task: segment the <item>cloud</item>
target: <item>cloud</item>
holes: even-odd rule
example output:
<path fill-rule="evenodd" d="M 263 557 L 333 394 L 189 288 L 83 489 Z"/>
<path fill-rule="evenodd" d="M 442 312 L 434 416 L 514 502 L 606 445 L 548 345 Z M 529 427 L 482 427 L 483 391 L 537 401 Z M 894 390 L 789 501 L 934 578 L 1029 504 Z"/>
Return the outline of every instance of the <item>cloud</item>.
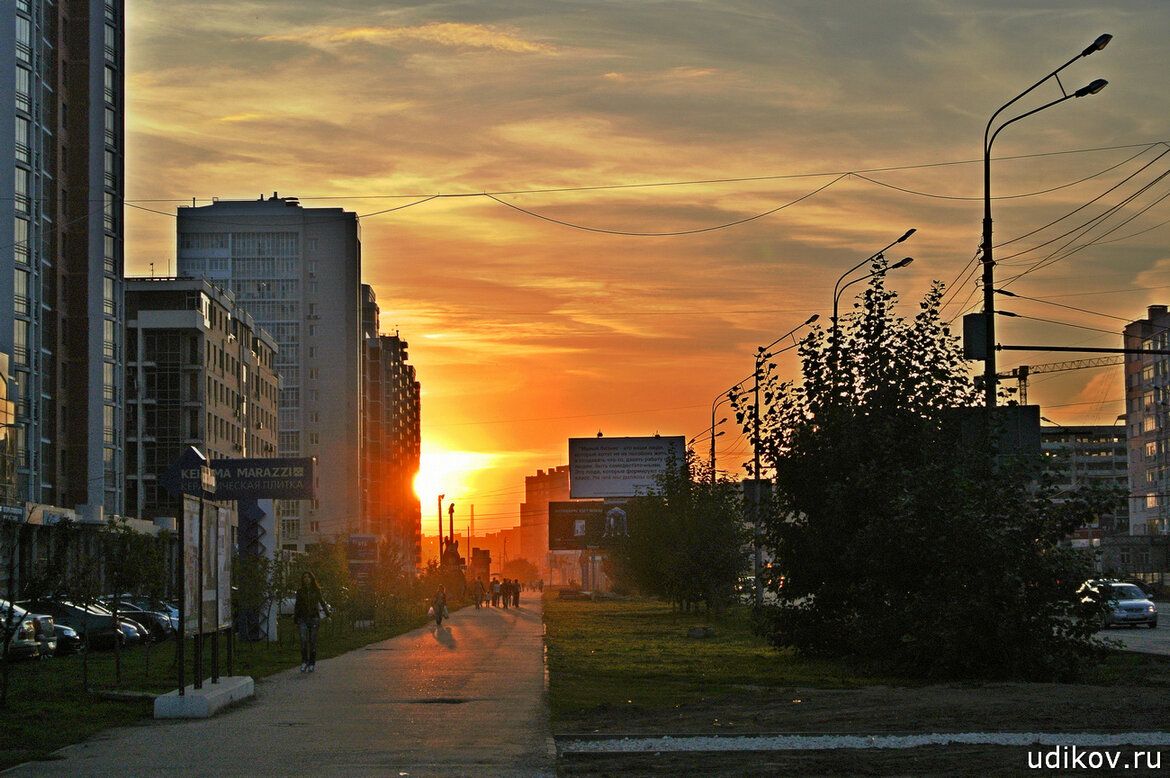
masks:
<path fill-rule="evenodd" d="M 485 25 L 445 22 L 437 23 L 403 27 L 381 26 L 364 26 L 345 28 L 315 28 L 298 32 L 264 35 L 251 38 L 258 42 L 297 42 L 319 47 L 359 43 L 390 45 L 401 43 L 422 43 L 461 49 L 483 49 L 516 54 L 555 54 L 555 47 L 545 42 L 527 40 L 509 31 Z"/>

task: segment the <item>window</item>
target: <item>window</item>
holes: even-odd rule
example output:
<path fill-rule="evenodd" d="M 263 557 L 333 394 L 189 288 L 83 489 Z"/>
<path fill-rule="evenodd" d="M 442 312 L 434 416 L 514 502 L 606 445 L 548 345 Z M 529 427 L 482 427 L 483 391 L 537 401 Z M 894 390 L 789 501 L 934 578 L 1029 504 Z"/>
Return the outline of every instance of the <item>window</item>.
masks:
<path fill-rule="evenodd" d="M 25 219 L 17 217 L 14 221 L 14 251 L 16 255 L 16 260 L 23 264 L 28 264 L 29 245 L 28 244 L 28 231 L 29 223 Z"/>
<path fill-rule="evenodd" d="M 107 60 L 112 61 L 116 61 L 118 35 L 115 27 L 108 24 L 105 27 L 105 35 L 104 40 L 105 48 L 105 52 Z"/>
<path fill-rule="evenodd" d="M 104 326 L 103 337 L 103 354 L 106 359 L 116 359 L 116 355 L 115 350 L 116 346 L 115 341 L 115 323 L 109 319 L 103 322 Z"/>
<path fill-rule="evenodd" d="M 31 94 L 32 76 L 31 71 L 23 67 L 18 66 L 16 69 L 15 88 L 15 104 L 17 109 L 26 112 L 30 112 L 31 104 Z"/>
<path fill-rule="evenodd" d="M 29 322 L 18 319 L 14 321 L 14 356 L 16 365 L 29 366 L 29 346 L 30 326 Z"/>
<path fill-rule="evenodd" d="M 104 312 L 108 315 L 114 316 L 117 314 L 116 307 L 116 301 L 114 291 L 114 279 L 107 277 L 103 279 L 103 296 Z"/>
<path fill-rule="evenodd" d="M 16 160 L 28 163 L 30 160 L 30 149 L 29 145 L 30 135 L 30 124 L 29 120 L 22 117 L 16 117 L 15 122 L 15 142 Z"/>
<path fill-rule="evenodd" d="M 27 271 L 16 267 L 14 274 L 14 293 L 15 311 L 16 313 L 28 315 L 30 307 L 29 304 L 28 291 L 29 275 Z"/>
<path fill-rule="evenodd" d="M 18 213 L 29 213 L 29 171 L 19 167 L 15 169 L 14 182 L 15 206 Z"/>
<path fill-rule="evenodd" d="M 107 107 L 105 110 L 105 143 L 112 146 L 117 146 L 118 128 L 118 122 L 117 113 L 114 108 Z"/>
<path fill-rule="evenodd" d="M 16 49 L 18 58 L 27 63 L 31 63 L 31 42 L 32 38 L 31 29 L 31 20 L 17 15 L 16 20 Z"/>

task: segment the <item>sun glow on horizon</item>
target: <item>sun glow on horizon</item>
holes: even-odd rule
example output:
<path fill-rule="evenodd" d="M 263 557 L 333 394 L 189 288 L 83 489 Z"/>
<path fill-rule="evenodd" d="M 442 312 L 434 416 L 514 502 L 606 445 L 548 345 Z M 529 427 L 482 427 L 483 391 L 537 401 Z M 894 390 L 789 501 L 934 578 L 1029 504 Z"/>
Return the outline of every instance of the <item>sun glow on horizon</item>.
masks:
<path fill-rule="evenodd" d="M 414 481 L 414 489 L 420 500 L 424 512 L 428 511 L 428 506 L 435 505 L 440 494 L 444 495 L 446 500 L 463 499 L 469 494 L 471 477 L 478 471 L 490 467 L 498 455 L 477 452 L 440 450 L 424 450 L 420 456 L 420 469 Z"/>

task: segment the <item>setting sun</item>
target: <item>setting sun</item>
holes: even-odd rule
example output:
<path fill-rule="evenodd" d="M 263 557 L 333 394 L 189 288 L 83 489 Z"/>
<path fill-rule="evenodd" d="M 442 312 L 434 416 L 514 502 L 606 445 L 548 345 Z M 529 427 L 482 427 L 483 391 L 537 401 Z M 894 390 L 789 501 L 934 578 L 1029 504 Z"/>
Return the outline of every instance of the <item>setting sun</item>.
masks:
<path fill-rule="evenodd" d="M 477 471 L 491 466 L 496 457 L 490 454 L 462 451 L 429 451 L 424 449 L 420 458 L 420 470 L 414 481 L 414 489 L 420 500 L 424 514 L 434 505 L 439 494 L 445 495 L 447 499 L 461 499 L 468 495 L 471 476 Z"/>

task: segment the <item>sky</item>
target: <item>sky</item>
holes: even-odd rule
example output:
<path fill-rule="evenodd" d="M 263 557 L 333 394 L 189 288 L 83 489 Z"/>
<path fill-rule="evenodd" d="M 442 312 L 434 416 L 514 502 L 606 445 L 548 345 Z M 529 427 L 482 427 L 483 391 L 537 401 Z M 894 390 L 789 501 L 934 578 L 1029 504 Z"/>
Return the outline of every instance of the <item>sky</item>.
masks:
<path fill-rule="evenodd" d="M 887 279 L 909 317 L 932 280 L 950 285 L 945 317 L 956 320 L 981 305 L 972 271 L 982 223 L 982 136 L 997 108 L 1071 59 L 1103 32 L 1115 37 L 1106 49 L 1074 62 L 1016 105 L 1026 112 L 1102 77 L 1110 82 L 1099 94 L 1062 103 L 1010 126 L 994 141 L 992 169 L 997 285 L 1024 297 L 998 302 L 1019 317 L 997 320 L 1000 344 L 1120 347 L 1120 328 L 1170 296 L 1170 187 L 1168 72 L 1169 9 L 1164 1 L 1100 2 L 913 0 L 867 2 L 510 0 L 395 3 L 370 0 L 158 0 L 127 3 L 127 274 L 173 273 L 177 205 L 282 194 L 311 207 L 342 207 L 360 215 L 364 281 L 374 286 L 384 331 L 405 338 L 421 384 L 425 519 L 439 491 L 475 509 L 477 533 L 516 525 L 526 475 L 567 463 L 568 437 L 683 434 L 707 453 L 712 401 L 753 371 L 753 353 L 814 315 L 828 322 L 834 284 L 842 273 L 913 227 L 918 231 L 886 256 L 915 258 Z M 1028 396 L 1057 424 L 1112 424 L 1125 407 L 1121 371 L 1117 367 L 1035 375 Z M 717 441 L 718 468 L 742 474 L 750 446 L 729 421 Z M 1077 359 L 1081 354 L 1003 352 L 999 369 Z M 798 367 L 789 353 L 779 359 L 781 375 L 796 376 Z"/>

